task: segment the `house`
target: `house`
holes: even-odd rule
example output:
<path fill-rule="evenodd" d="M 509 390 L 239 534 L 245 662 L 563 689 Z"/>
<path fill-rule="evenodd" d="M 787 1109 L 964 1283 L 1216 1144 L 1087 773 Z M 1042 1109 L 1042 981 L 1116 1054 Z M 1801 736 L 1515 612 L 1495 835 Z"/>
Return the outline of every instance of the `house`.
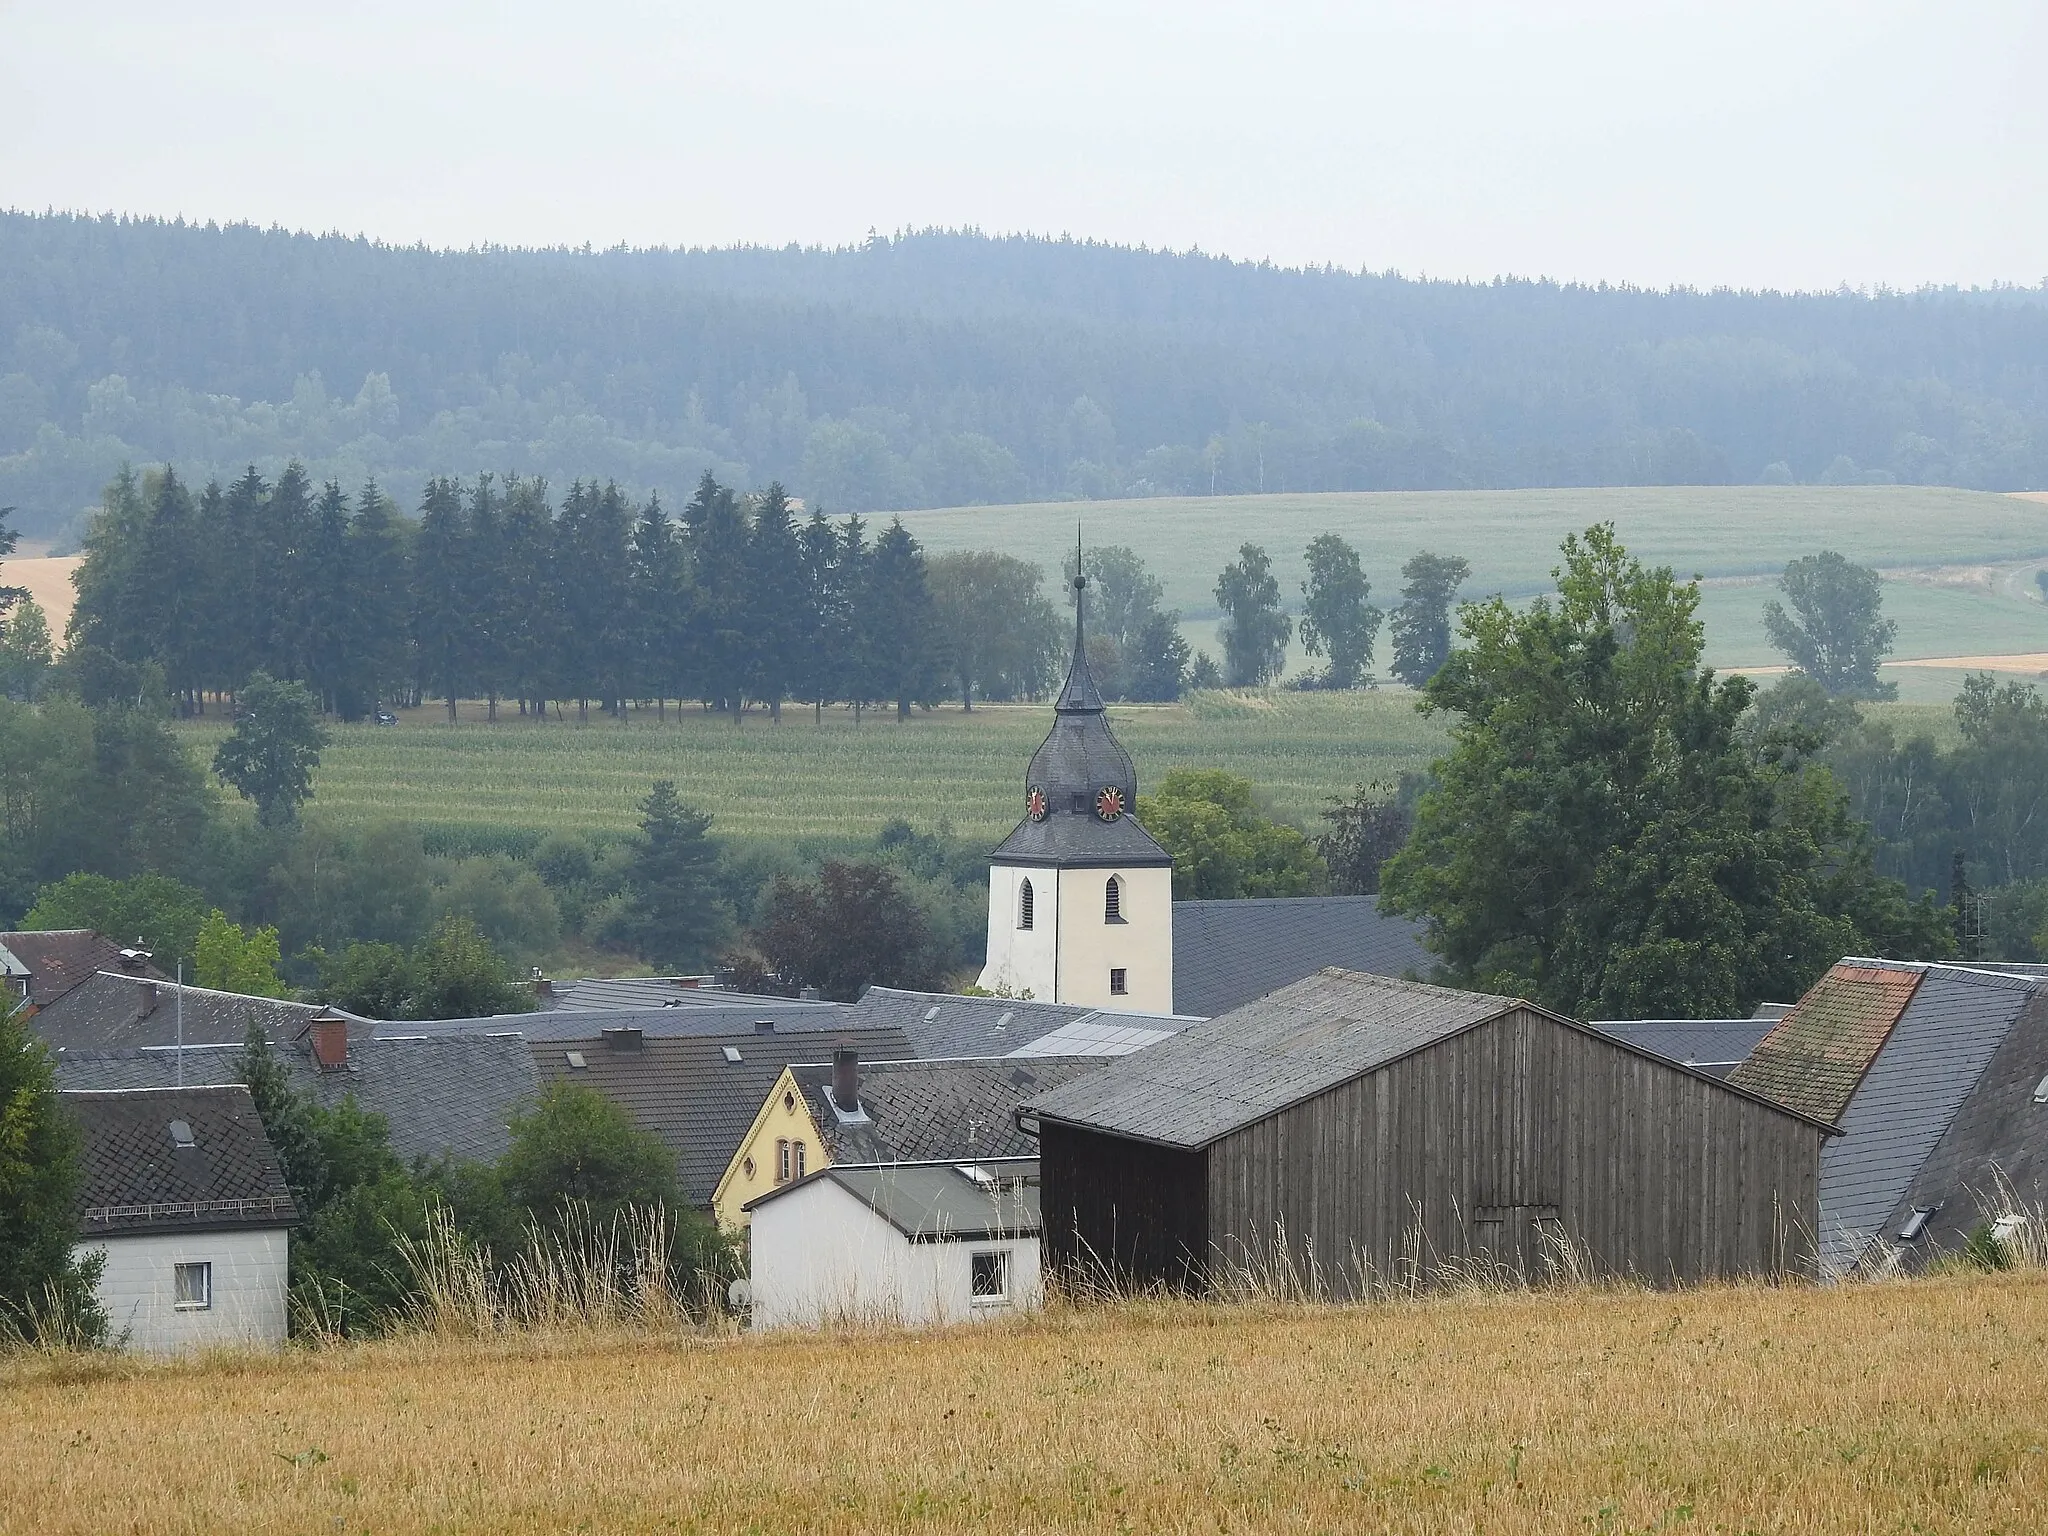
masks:
<path fill-rule="evenodd" d="M 1415 979 L 1428 978 L 1437 961 L 1422 945 L 1423 926 L 1413 920 L 1381 911 L 1375 896 L 1180 900 L 1173 903 L 1173 1005 L 1175 1013 L 1214 1018 L 1326 967 Z"/>
<path fill-rule="evenodd" d="M 588 1086 L 614 1100 L 640 1128 L 656 1136 L 674 1154 L 683 1195 L 694 1206 L 709 1207 L 722 1177 L 759 1113 L 770 1090 L 790 1064 L 829 1057 L 836 1045 L 850 1045 L 863 1055 L 895 1060 L 912 1054 L 902 1032 L 888 1029 L 786 1032 L 770 1025 L 746 1033 L 653 1035 L 636 1025 L 608 1024 L 579 1039 L 539 1038 L 526 1042 L 541 1085 L 572 1083 Z M 581 1015 L 588 1022 L 617 1016 Z"/>
<path fill-rule="evenodd" d="M 719 984 L 715 976 L 551 979 L 536 973 L 534 983 L 537 1007 L 543 1011 L 641 1011 L 676 1007 L 745 1005 L 757 999 Z M 787 1004 L 790 999 L 775 998 L 761 1000 Z M 836 1006 L 822 1002 L 824 1008 Z"/>
<path fill-rule="evenodd" d="M 59 1101 L 80 1127 L 83 1144 L 79 1221 L 80 1248 L 105 1255 L 96 1291 L 115 1340 L 135 1349 L 157 1352 L 236 1344 L 282 1344 L 287 1326 L 288 1234 L 297 1214 L 248 1089 L 238 1086 L 62 1092 Z"/>
<path fill-rule="evenodd" d="M 295 1089 L 329 1109 L 349 1098 L 387 1121 L 391 1148 L 403 1162 L 444 1157 L 493 1162 L 510 1146 L 509 1122 L 538 1095 L 539 1080 L 527 1042 L 517 1034 L 379 1038 L 356 1028 L 338 1031 L 328 1029 L 322 1050 L 311 1032 L 276 1043 L 277 1057 Z M 54 1054 L 57 1083 L 61 1089 L 100 1090 L 236 1084 L 241 1042 L 174 1049 L 159 1047 L 106 1051 L 60 1050 Z"/>
<path fill-rule="evenodd" d="M 1195 1020 L 1189 1018 L 987 996 L 967 996 L 870 986 L 856 1003 L 841 1005 L 848 1027 L 900 1029 L 909 1039 L 917 1056 L 933 1059 L 957 1059 L 1026 1054 L 1075 1056 L 1124 1054 L 1161 1040 Z"/>
<path fill-rule="evenodd" d="M 241 1044 L 252 1023 L 260 1024 L 272 1041 L 293 1038 L 321 1013 L 346 1018 L 358 1029 L 369 1029 L 373 1022 L 318 1005 L 180 985 L 169 980 L 138 973 L 102 970 L 78 983 L 38 1010 L 29 1027 L 53 1048 L 106 1050 L 176 1045 Z"/>
<path fill-rule="evenodd" d="M 2048 1189 L 2048 973 L 2034 968 L 1930 964 L 1851 958 L 1834 965 L 1734 1070 L 1729 1081 L 1840 1125 L 1843 1134 L 1821 1154 L 1819 1197 L 1820 1260 L 1824 1275 L 1921 1266 L 1964 1245 L 1973 1229 L 2021 1206 L 2040 1219 Z"/>
<path fill-rule="evenodd" d="M 835 1049 L 830 1063 L 791 1064 L 779 1075 L 724 1171 L 713 1195 L 713 1210 L 728 1230 L 744 1226 L 747 1203 L 778 1187 L 839 1164 L 947 1163 L 1036 1156 L 1036 1143 L 1016 1126 L 1015 1109 L 1038 1094 L 1103 1067 L 1109 1056 L 862 1061 L 854 1046 Z"/>
<path fill-rule="evenodd" d="M 750 1316 L 754 1328 L 815 1327 L 834 1322 L 928 1326 L 991 1318 L 1042 1304 L 1038 1164 L 1027 1158 L 964 1163 L 839 1164 L 773 1190 L 750 1201 Z"/>
<path fill-rule="evenodd" d="M 1561 1261 L 1657 1283 L 1805 1270 L 1811 1264 L 1824 1121 L 1523 1002 L 1330 968 L 1044 1094 L 1021 1113 L 1040 1134 L 1048 1263 L 1072 1269 L 1102 1266 L 1118 1281 L 1203 1288 L 1236 1273 L 1282 1276 L 1353 1296 L 1389 1279 L 1430 1277 L 1477 1262 L 1532 1276 Z"/>
<path fill-rule="evenodd" d="M 169 981 L 169 977 L 152 965 L 150 955 L 138 946 L 124 946 L 91 929 L 0 932 L 0 975 L 34 1014 L 101 971 L 113 971 L 155 981 Z"/>
<path fill-rule="evenodd" d="M 1076 576 L 1075 642 L 1069 672 L 1055 703 L 1053 728 L 1030 760 L 1024 783 L 1022 820 L 991 855 L 986 961 L 978 986 L 987 991 L 1048 1002 L 1166 1014 L 1174 1012 L 1172 859 L 1135 819 L 1138 785 L 1134 764 L 1108 727 L 1105 705 L 1088 667 L 1083 640 L 1086 577 Z"/>

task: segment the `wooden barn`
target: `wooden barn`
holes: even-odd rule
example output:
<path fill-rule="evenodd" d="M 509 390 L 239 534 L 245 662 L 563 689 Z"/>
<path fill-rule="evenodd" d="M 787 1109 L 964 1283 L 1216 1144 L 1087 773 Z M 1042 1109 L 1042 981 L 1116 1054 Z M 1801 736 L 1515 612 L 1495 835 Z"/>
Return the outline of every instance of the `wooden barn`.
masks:
<path fill-rule="evenodd" d="M 1018 1114 L 1041 1138 L 1045 1255 L 1050 1266 L 1197 1290 L 1243 1272 L 1347 1295 L 1490 1261 L 1535 1279 L 1564 1262 L 1656 1283 L 1813 1271 L 1819 1162 L 1828 1124 L 1525 1002 L 1329 968 L 1042 1095 Z"/>

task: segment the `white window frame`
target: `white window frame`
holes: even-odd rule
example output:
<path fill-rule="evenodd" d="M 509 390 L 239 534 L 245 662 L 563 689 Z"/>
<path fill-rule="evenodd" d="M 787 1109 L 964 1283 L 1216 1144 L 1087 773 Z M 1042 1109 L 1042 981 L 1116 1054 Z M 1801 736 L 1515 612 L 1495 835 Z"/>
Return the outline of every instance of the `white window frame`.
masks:
<path fill-rule="evenodd" d="M 212 1310 L 213 1305 L 212 1262 L 208 1260 L 180 1260 L 173 1264 L 173 1285 L 174 1311 L 189 1312 Z M 187 1275 L 196 1275 L 198 1282 L 196 1299 L 188 1299 L 186 1282 Z"/>
<path fill-rule="evenodd" d="M 973 1306 L 995 1306 L 1007 1304 L 1010 1299 L 1010 1282 L 1012 1271 L 1012 1255 L 1008 1249 L 970 1250 L 970 1301 Z M 991 1262 L 995 1270 L 999 1288 L 996 1292 L 984 1294 L 976 1290 L 975 1269 L 983 1261 Z"/>

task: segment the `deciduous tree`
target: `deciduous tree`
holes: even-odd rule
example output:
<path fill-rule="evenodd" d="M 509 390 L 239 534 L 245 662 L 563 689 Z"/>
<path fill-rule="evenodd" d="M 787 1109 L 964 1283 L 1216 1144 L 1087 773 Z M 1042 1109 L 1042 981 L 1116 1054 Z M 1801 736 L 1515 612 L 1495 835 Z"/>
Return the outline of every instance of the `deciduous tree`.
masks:
<path fill-rule="evenodd" d="M 1832 550 L 1788 563 L 1779 586 L 1792 611 L 1773 597 L 1763 605 L 1764 625 L 1772 643 L 1805 674 L 1820 684 L 1830 695 L 1872 699 L 1896 697 L 1896 685 L 1879 681 L 1878 668 L 1896 640 L 1897 622 L 1883 619 L 1881 582 L 1875 570 L 1853 564 Z"/>

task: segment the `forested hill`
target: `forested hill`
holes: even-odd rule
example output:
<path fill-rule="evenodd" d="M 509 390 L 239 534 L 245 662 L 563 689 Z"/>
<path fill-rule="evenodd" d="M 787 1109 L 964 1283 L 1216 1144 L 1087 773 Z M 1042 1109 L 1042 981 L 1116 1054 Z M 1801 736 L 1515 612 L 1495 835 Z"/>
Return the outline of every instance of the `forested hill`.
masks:
<path fill-rule="evenodd" d="M 705 469 L 744 485 L 780 478 L 794 493 L 843 511 L 1064 497 L 1293 490 L 1891 479 L 2008 490 L 2048 483 L 2048 307 L 2040 290 L 1883 296 L 1657 292 L 1515 281 L 1473 285 L 1265 266 L 1064 241 L 927 232 L 840 250 L 438 252 L 240 227 L 0 213 L 0 500 L 31 539 L 69 534 L 119 462 L 173 462 L 192 480 L 303 459 L 316 479 L 378 480 L 410 507 L 429 474 L 596 474 L 682 499 Z"/>

